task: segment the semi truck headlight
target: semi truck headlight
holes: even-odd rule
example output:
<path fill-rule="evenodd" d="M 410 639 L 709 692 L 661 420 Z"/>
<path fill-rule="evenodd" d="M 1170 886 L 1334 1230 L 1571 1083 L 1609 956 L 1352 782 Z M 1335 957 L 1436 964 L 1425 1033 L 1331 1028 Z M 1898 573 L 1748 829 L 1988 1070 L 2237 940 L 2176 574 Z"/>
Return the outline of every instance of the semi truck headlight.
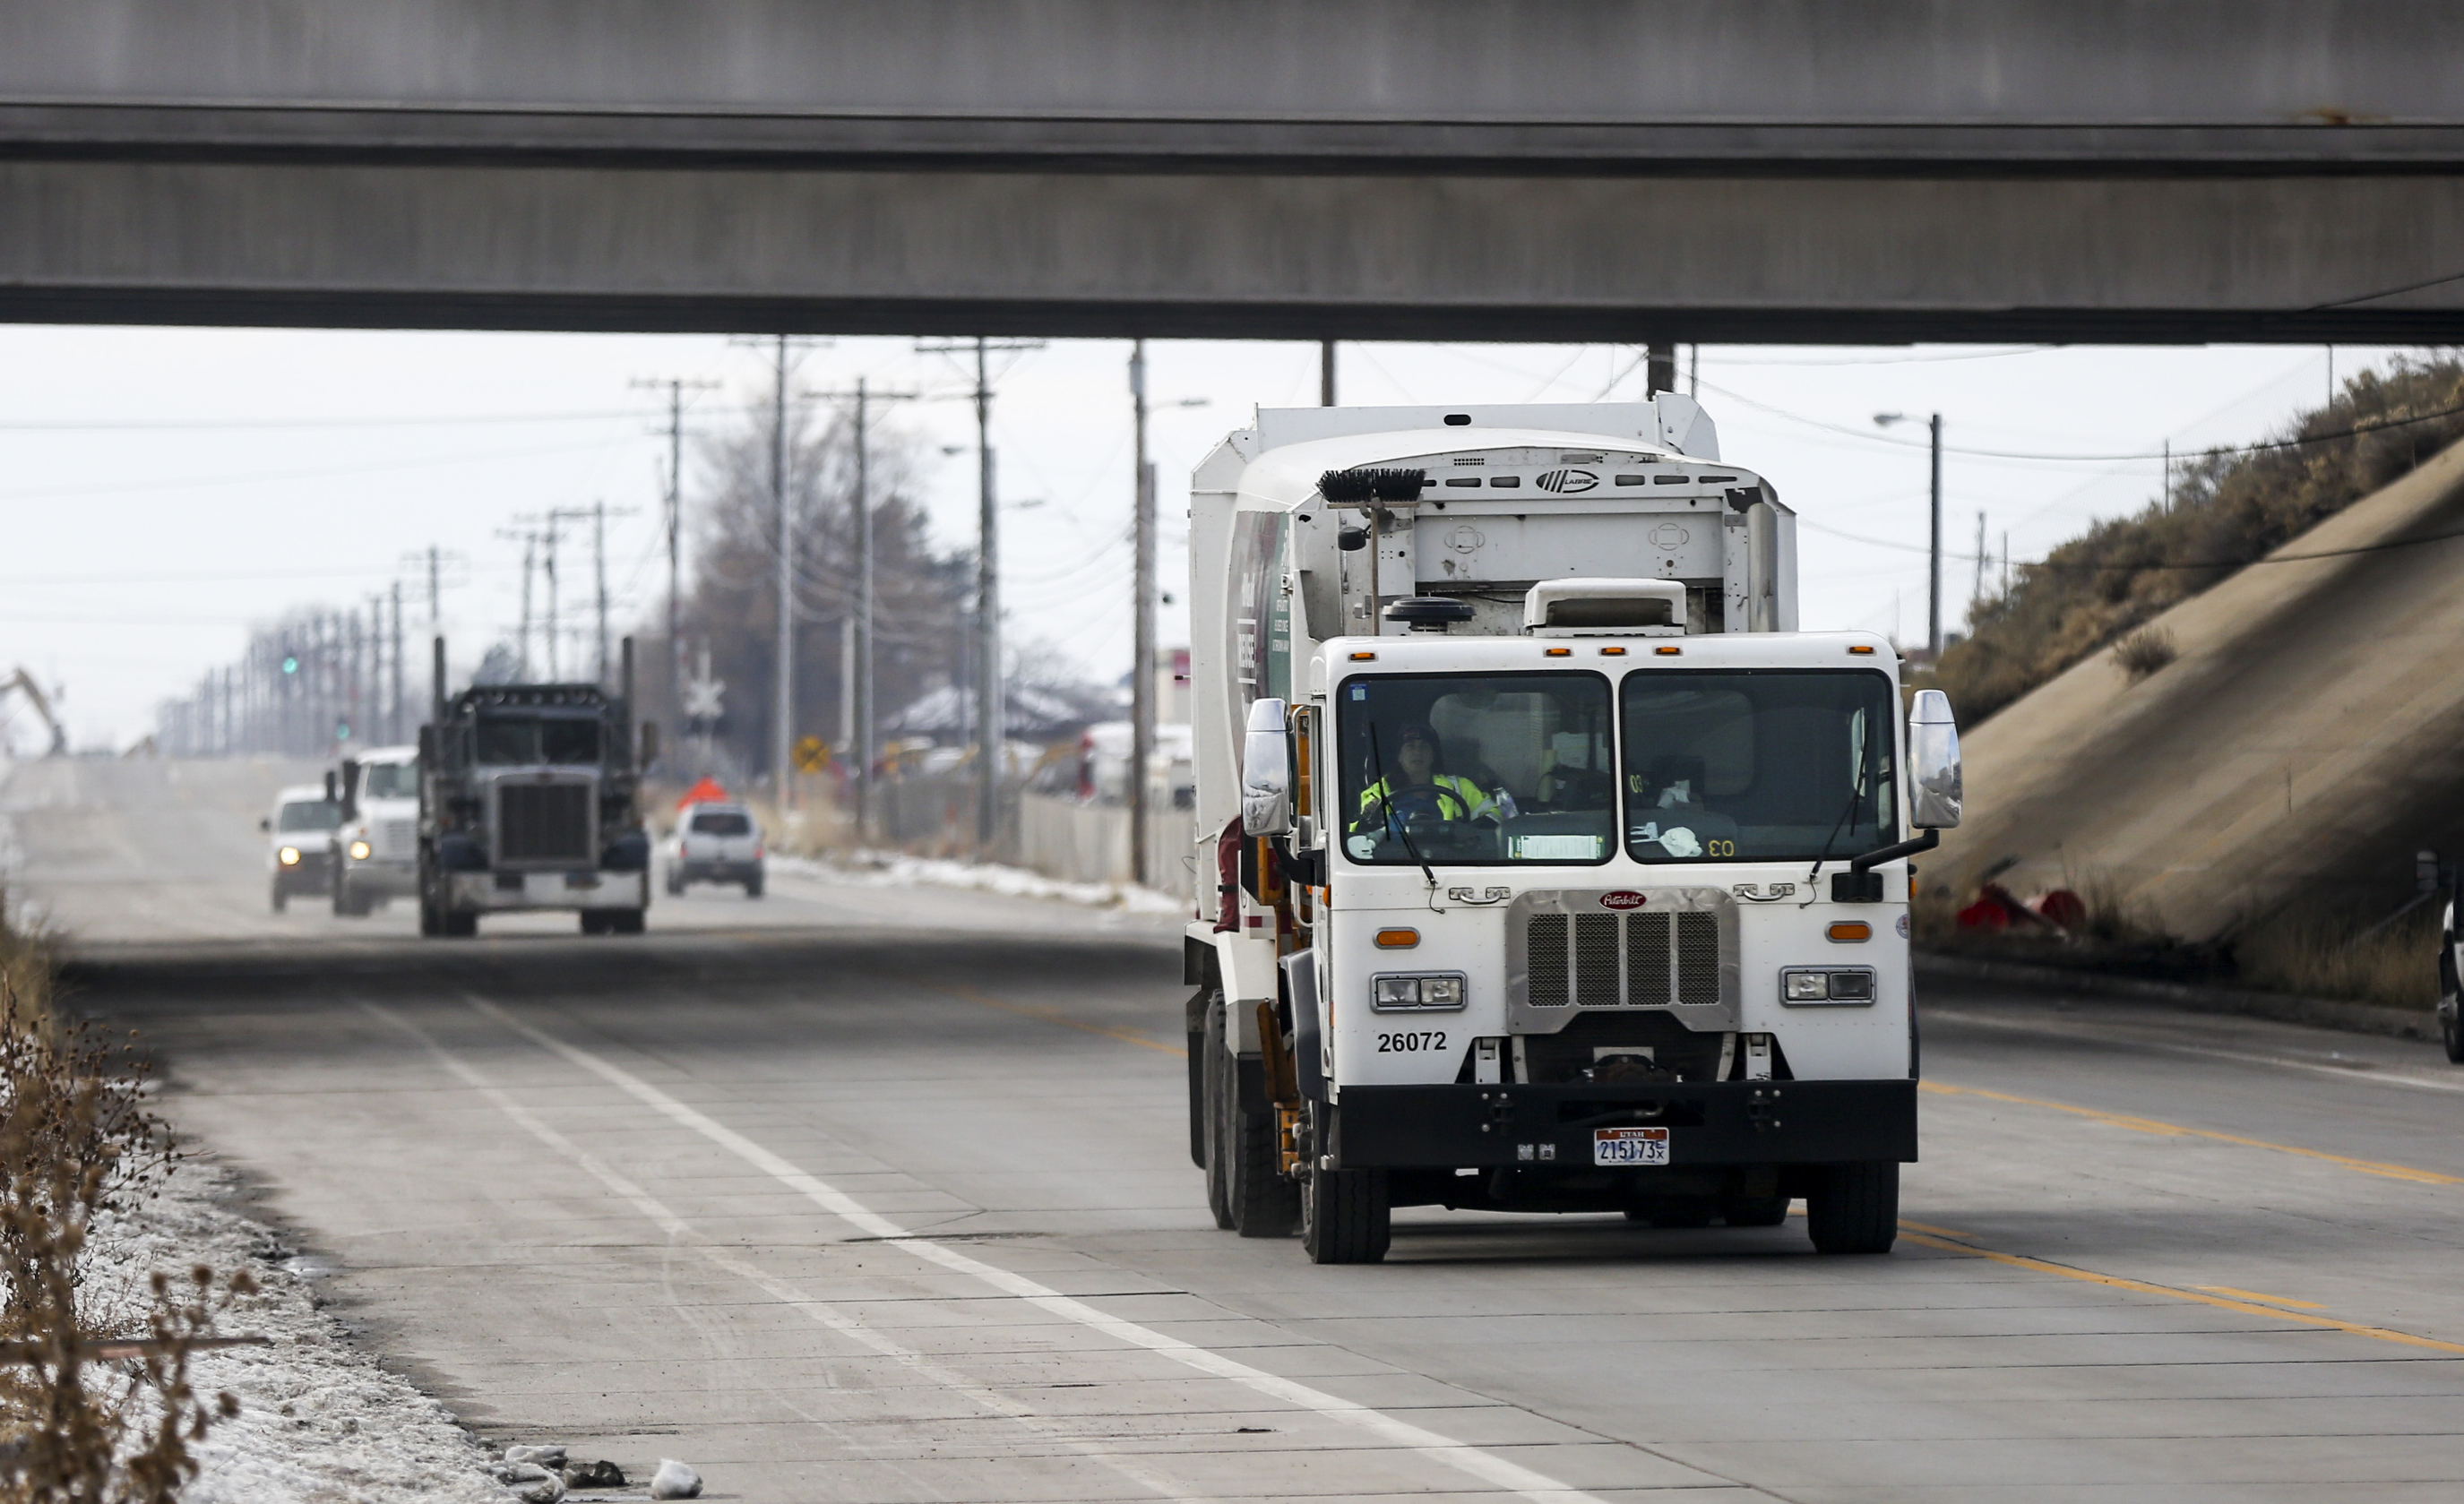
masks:
<path fill-rule="evenodd" d="M 354 840 L 349 844 L 348 853 L 353 861 L 364 861 L 370 858 L 373 849 L 366 840 Z"/>
<path fill-rule="evenodd" d="M 278 861 L 284 865 L 297 865 L 300 860 L 300 854 L 297 848 L 291 846 L 284 846 L 278 850 Z"/>
<path fill-rule="evenodd" d="M 1462 973 L 1387 973 L 1372 978 L 1372 1007 L 1378 1012 L 1457 1010 L 1465 1006 L 1465 981 Z"/>
<path fill-rule="evenodd" d="M 1790 1004 L 1825 1004 L 1868 1005 L 1876 1000 L 1876 975 L 1872 968 L 1790 968 L 1781 972 L 1781 1001 Z"/>

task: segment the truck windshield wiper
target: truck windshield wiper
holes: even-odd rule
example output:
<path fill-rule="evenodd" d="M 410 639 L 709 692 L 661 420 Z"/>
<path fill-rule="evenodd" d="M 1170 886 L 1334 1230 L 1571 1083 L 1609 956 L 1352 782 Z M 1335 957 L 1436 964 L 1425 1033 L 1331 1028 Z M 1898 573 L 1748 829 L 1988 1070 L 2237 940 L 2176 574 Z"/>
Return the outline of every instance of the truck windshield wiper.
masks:
<path fill-rule="evenodd" d="M 1392 796 L 1391 775 L 1385 768 L 1375 721 L 1368 726 L 1374 763 L 1379 774 L 1378 783 L 1387 790 L 1380 797 L 1381 814 L 1387 828 L 1400 839 L 1415 861 L 1419 865 L 1431 893 L 1437 889 L 1433 869 L 1409 834 L 1406 824 L 1397 817 Z"/>

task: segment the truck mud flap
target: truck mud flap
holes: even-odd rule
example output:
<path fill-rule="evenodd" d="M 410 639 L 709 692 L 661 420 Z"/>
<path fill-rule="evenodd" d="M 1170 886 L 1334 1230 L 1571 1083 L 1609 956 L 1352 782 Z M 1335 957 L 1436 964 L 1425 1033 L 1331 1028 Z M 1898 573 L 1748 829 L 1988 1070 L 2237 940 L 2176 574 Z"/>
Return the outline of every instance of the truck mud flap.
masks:
<path fill-rule="evenodd" d="M 1561 1169 L 1590 1169 L 1595 1129 L 1607 1126 L 1666 1126 L 1669 1166 L 1779 1165 L 1917 1160 L 1917 1083 L 1909 1079 L 1878 1080 L 1769 1080 L 1687 1084 L 1467 1084 L 1347 1087 L 1342 1095 L 1336 1153 L 1342 1168 L 1393 1168 L 1552 1165 Z"/>
<path fill-rule="evenodd" d="M 1293 1063 L 1302 1099 L 1322 1101 L 1327 1096 L 1323 1068 L 1322 1035 L 1312 951 L 1305 949 L 1282 958 L 1285 995 L 1289 1004 L 1293 1025 Z"/>

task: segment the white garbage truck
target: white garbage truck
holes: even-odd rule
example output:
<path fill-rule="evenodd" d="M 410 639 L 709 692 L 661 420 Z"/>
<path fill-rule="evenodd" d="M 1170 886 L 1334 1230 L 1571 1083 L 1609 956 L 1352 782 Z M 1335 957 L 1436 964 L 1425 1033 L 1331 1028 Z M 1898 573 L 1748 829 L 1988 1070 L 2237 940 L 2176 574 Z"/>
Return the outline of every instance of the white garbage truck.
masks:
<path fill-rule="evenodd" d="M 1217 878 L 1185 939 L 1191 1143 L 1218 1225 L 1253 1237 L 1299 1233 L 1317 1263 L 1382 1259 L 1394 1207 L 1615 1212 L 1660 1227 L 1777 1226 L 1802 1197 L 1814 1246 L 1826 1253 L 1886 1253 L 1896 1237 L 1899 1166 L 1916 1159 L 1918 1031 L 1909 990 L 1909 861 L 1960 817 L 1957 735 L 1942 695 L 1921 690 L 1905 712 L 1894 645 L 1872 633 L 1796 630 L 1794 516 L 1757 473 L 1721 458 L 1713 422 L 1688 398 L 1630 403 L 1263 410 L 1198 468 L 1190 506 L 1199 868 Z"/>
<path fill-rule="evenodd" d="M 333 911 L 337 916 L 366 917 L 374 906 L 395 898 L 418 896 L 419 771 L 416 746 L 376 748 L 341 761 L 334 782 L 342 823 L 335 838 L 337 847 L 332 893 Z"/>

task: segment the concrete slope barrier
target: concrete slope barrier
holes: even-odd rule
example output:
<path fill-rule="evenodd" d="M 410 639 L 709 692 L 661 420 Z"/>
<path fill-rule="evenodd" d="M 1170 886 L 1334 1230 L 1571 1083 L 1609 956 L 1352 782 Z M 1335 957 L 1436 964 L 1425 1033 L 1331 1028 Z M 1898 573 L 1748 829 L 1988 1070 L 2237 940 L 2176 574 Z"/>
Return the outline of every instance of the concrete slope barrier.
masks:
<path fill-rule="evenodd" d="M 2464 856 L 2464 445 L 2455 446 L 2153 622 L 2180 656 L 2134 684 L 2108 645 L 1964 736 L 1969 820 L 1924 866 L 1923 886 L 1965 897 L 1998 863 L 2014 893 L 2103 882 L 2175 936 L 2203 941 L 2292 911 L 2383 912 L 2409 896 L 2415 849 Z"/>

